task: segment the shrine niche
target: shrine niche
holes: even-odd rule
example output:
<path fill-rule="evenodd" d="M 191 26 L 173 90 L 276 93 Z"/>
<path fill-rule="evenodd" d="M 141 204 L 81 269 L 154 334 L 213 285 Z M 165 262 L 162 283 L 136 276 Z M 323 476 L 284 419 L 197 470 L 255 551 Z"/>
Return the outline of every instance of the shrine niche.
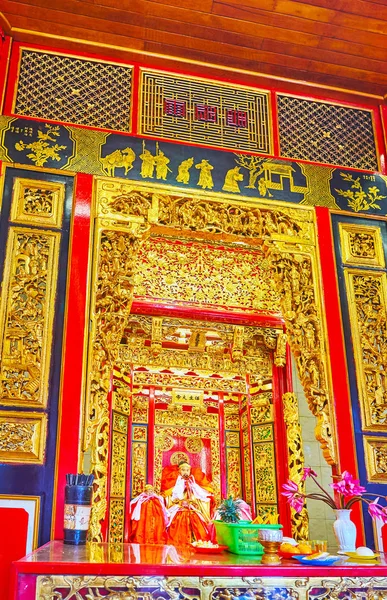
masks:
<path fill-rule="evenodd" d="M 102 178 L 95 181 L 95 249 L 91 290 L 89 347 L 84 420 L 84 451 L 89 452 L 96 479 L 91 535 L 95 540 L 101 536 L 100 523 L 105 516 L 109 483 L 108 460 L 112 425 L 108 397 L 113 369 L 125 372 L 128 365 L 146 368 L 150 379 L 164 375 L 176 376 L 176 369 L 188 371 L 184 376 L 201 378 L 209 370 L 220 381 L 236 382 L 250 373 L 250 388 L 217 390 L 212 383 L 208 390 L 230 395 L 230 402 L 224 402 L 224 418 L 234 422 L 229 430 L 226 451 L 230 465 L 237 465 L 236 456 L 241 453 L 245 471 L 249 472 L 257 466 L 265 476 L 265 495 L 257 501 L 257 491 L 243 474 L 232 467 L 230 481 L 233 489 L 267 508 L 276 504 L 275 476 L 264 460 L 274 439 L 271 403 L 264 395 L 262 371 L 265 351 L 271 350 L 278 365 L 283 364 L 286 343 L 282 330 L 272 331 L 270 321 L 285 322 L 288 339 L 311 410 L 317 419 L 316 433 L 327 461 L 335 465 L 336 455 L 329 373 L 319 285 L 317 252 L 313 211 L 305 207 L 294 209 L 269 201 L 236 200 L 225 196 L 221 201 L 208 195 L 167 193 L 156 186 Z M 149 402 L 144 401 L 143 388 L 132 379 L 130 385 L 118 385 L 115 394 L 126 418 L 137 413 L 136 429 L 131 432 L 132 451 L 138 454 L 138 465 L 144 465 L 142 477 L 147 477 L 145 453 L 149 432 L 144 425 L 149 422 Z M 211 310 L 227 329 L 212 340 L 191 322 L 184 352 L 180 351 L 171 326 L 168 334 L 160 306 L 171 304 L 179 310 Z M 258 313 L 262 319 L 260 328 L 227 324 L 227 315 L 243 314 L 246 319 Z M 179 408 L 168 409 L 164 411 L 168 422 L 155 422 L 155 427 L 165 427 L 163 440 L 173 433 Z M 159 311 L 152 317 L 131 314 L 133 300 L 142 304 L 150 315 L 155 306 Z M 192 406 L 195 416 L 204 410 L 210 416 L 210 396 L 203 396 L 203 406 Z M 205 442 L 200 430 L 192 425 L 186 436 Z M 158 385 L 165 397 L 165 389 L 187 389 L 170 383 Z M 155 451 L 156 479 L 164 465 Z M 115 498 L 118 513 L 122 513 L 124 497 Z M 253 456 L 246 451 L 253 444 L 257 445 Z M 253 422 L 254 415 L 260 415 L 257 422 Z M 156 386 L 146 381 L 144 386 Z"/>

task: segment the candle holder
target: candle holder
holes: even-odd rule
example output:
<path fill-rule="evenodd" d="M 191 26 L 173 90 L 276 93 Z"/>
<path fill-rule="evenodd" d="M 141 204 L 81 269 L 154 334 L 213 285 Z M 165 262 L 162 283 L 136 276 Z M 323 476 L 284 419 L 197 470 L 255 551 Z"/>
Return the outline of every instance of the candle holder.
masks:
<path fill-rule="evenodd" d="M 261 563 L 267 565 L 277 565 L 281 564 L 281 559 L 278 553 L 283 538 L 282 529 L 282 525 L 266 525 L 259 529 L 258 538 L 264 549 L 264 554 Z"/>

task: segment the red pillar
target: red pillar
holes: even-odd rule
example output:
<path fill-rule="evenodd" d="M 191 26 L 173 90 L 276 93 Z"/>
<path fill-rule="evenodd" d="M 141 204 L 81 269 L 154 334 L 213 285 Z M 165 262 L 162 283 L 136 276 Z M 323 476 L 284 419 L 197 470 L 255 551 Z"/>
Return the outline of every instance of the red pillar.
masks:
<path fill-rule="evenodd" d="M 339 294 L 336 272 L 336 268 L 331 220 L 329 209 L 322 207 L 316 207 L 317 226 L 321 265 L 321 274 L 323 290 L 323 302 L 326 318 L 328 345 L 332 378 L 332 387 L 334 399 L 334 419 L 336 423 L 336 435 L 338 451 L 338 466 L 339 472 L 346 470 L 357 476 L 358 471 L 352 415 L 351 399 L 347 372 L 347 368 Z M 351 518 L 358 528 L 357 546 L 365 544 L 363 519 L 359 502 L 352 507 Z"/>
<path fill-rule="evenodd" d="M 52 532 L 52 539 L 63 539 L 63 522 L 65 474 L 78 472 L 78 465 L 83 396 L 82 389 L 83 367 L 86 355 L 85 351 L 86 311 L 90 231 L 90 213 L 93 176 L 79 173 L 75 179 L 75 185 L 69 261 L 67 313 L 65 319 L 65 336 L 63 358 L 63 370 L 62 391 L 60 400 L 57 441 L 56 471 L 54 486 L 54 498 Z"/>

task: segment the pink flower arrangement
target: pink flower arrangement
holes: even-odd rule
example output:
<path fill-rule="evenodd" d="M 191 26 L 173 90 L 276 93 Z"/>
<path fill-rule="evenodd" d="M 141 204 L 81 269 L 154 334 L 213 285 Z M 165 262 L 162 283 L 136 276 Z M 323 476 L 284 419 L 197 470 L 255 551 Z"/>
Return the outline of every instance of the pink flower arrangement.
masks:
<path fill-rule="evenodd" d="M 335 497 L 328 493 L 320 484 L 317 480 L 317 474 L 311 467 L 306 467 L 303 472 L 302 479 L 304 482 L 309 476 L 319 488 L 319 492 L 306 494 L 300 490 L 298 484 L 289 479 L 282 487 L 282 493 L 287 499 L 290 505 L 298 514 L 304 506 L 306 498 L 320 500 L 327 504 L 334 510 L 341 509 L 349 509 L 355 502 L 362 501 L 368 504 L 368 509 L 369 513 L 373 519 L 381 519 L 383 523 L 387 523 L 387 508 L 378 504 L 380 497 L 378 497 L 372 502 L 363 496 L 376 496 L 376 494 L 366 493 L 366 489 L 360 485 L 359 480 L 355 479 L 348 471 L 344 471 L 330 487 L 336 492 Z"/>

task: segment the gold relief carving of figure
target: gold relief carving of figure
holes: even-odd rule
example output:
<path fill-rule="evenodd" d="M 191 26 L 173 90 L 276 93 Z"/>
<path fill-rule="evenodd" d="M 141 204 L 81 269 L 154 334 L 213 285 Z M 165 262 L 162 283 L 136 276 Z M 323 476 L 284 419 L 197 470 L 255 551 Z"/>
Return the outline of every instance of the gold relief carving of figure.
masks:
<path fill-rule="evenodd" d="M 124 168 L 124 174 L 127 175 L 129 171 L 133 168 L 133 164 L 136 158 L 136 155 L 132 148 L 128 147 L 122 150 L 117 149 L 108 155 L 104 157 L 100 157 L 100 161 L 102 164 L 104 170 L 108 176 L 115 177 L 115 169 Z"/>
<path fill-rule="evenodd" d="M 197 185 L 205 189 L 211 189 L 214 187 L 213 180 L 211 172 L 214 167 L 206 159 L 202 159 L 202 161 L 194 166 L 196 169 L 200 169 L 200 174 L 199 179 Z"/>
<path fill-rule="evenodd" d="M 141 169 L 140 173 L 141 177 L 146 178 L 154 178 L 155 161 L 155 157 L 151 153 L 150 151 L 145 148 L 145 144 L 143 141 L 143 150 L 139 157 L 142 161 Z"/>
<path fill-rule="evenodd" d="M 239 182 L 243 182 L 243 175 L 240 171 L 240 167 L 237 166 L 227 171 L 222 189 L 223 191 L 228 192 L 233 192 L 240 193 Z"/>
<path fill-rule="evenodd" d="M 178 167 L 178 175 L 177 173 L 176 181 L 181 183 L 188 184 L 190 179 L 190 170 L 192 167 L 194 162 L 194 158 L 192 157 L 183 161 L 182 161 Z"/>
<path fill-rule="evenodd" d="M 159 150 L 158 143 L 156 143 L 156 154 L 154 158 L 154 162 L 156 169 L 156 179 L 160 179 L 165 180 L 167 179 L 168 172 L 172 172 L 168 165 L 170 162 L 170 160 L 165 154 L 162 150 Z"/>

